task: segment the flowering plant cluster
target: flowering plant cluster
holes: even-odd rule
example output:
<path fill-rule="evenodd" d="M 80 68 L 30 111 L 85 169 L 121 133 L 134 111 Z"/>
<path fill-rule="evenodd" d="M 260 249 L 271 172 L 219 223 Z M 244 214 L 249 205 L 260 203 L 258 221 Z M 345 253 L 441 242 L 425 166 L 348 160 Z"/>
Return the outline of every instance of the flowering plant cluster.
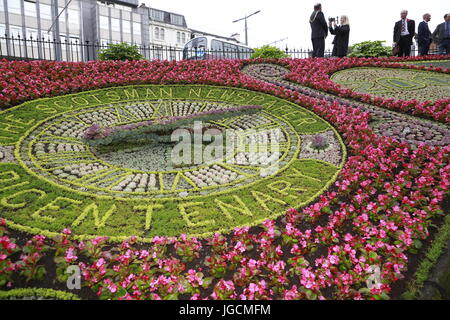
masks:
<path fill-rule="evenodd" d="M 113 248 L 107 244 L 108 239 L 102 237 L 86 241 L 73 241 L 70 230 L 65 230 L 63 238 L 51 241 L 50 245 L 66 263 L 81 266 L 84 287 L 92 288 L 101 299 L 387 299 L 397 281 L 403 278 L 408 269 L 409 257 L 428 236 L 433 219 L 444 215 L 442 205 L 450 183 L 449 146 L 432 146 L 422 143 L 414 147 L 405 142 L 376 135 L 368 124 L 369 115 L 355 108 L 332 101 L 310 97 L 289 89 L 262 82 L 240 73 L 241 61 L 192 61 L 188 62 L 100 62 L 81 64 L 38 62 L 2 63 L 5 80 L 0 84 L 3 89 L 0 99 L 6 105 L 41 96 L 58 94 L 95 87 L 134 83 L 202 83 L 241 87 L 277 96 L 304 106 L 334 125 L 344 138 L 350 155 L 335 185 L 315 203 L 301 210 L 292 208 L 280 220 L 266 220 L 260 228 L 241 227 L 228 236 L 217 234 L 207 239 L 155 237 L 150 246 L 138 245 L 136 238 L 132 238 Z M 346 95 L 358 98 L 357 94 L 340 88 L 329 80 L 329 73 L 355 65 L 370 66 L 399 67 L 396 59 L 354 59 L 330 60 L 311 59 L 307 60 L 285 60 L 280 63 L 291 64 L 292 80 L 341 95 Z M 396 110 L 410 111 L 448 122 L 448 102 L 424 103 L 394 101 L 360 96 L 362 100 Z M 44 239 L 38 236 L 26 245 L 29 255 L 42 252 Z M 9 238 L 1 237 L 0 263 L 8 259 L 12 249 Z M 36 270 L 37 262 L 24 257 L 28 261 L 21 266 L 31 266 L 31 270 Z M 35 87 L 26 94 L 17 87 Z M 70 75 L 74 82 L 67 83 L 63 80 Z M 374 282 L 375 269 L 381 270 Z M 39 77 L 39 86 L 33 85 Z M 48 76 L 41 78 L 39 72 Z"/>
<path fill-rule="evenodd" d="M 13 280 L 13 274 L 16 273 L 24 277 L 27 282 L 34 280 L 43 280 L 46 274 L 46 268 L 40 263 L 42 258 L 49 248 L 45 243 L 46 237 L 39 235 L 34 236 L 22 246 L 18 245 L 15 239 L 11 238 L 6 227 L 6 222 L 4 219 L 0 219 L 0 288 L 4 286 L 11 287 Z"/>
<path fill-rule="evenodd" d="M 189 124 L 195 121 L 206 121 L 219 120 L 226 117 L 234 117 L 245 115 L 251 115 L 261 110 L 262 107 L 254 105 L 249 106 L 229 107 L 230 108 L 215 110 L 211 110 L 180 116 L 163 117 L 155 120 L 150 120 L 112 127 L 103 127 L 98 124 L 94 124 L 85 131 L 83 137 L 86 141 L 95 140 L 95 144 L 107 144 L 133 137 L 141 137 L 146 134 L 150 133 L 171 134 L 176 129 Z"/>

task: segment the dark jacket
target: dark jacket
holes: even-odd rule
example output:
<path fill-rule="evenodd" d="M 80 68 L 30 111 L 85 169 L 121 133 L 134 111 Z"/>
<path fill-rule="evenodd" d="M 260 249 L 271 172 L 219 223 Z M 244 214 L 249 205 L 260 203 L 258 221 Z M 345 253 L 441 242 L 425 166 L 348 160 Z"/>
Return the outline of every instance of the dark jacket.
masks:
<path fill-rule="evenodd" d="M 324 15 L 321 11 L 317 12 L 318 11 L 314 11 L 311 16 L 310 21 L 311 28 L 312 30 L 311 39 L 322 38 L 326 38 L 328 34 L 328 27 Z"/>
<path fill-rule="evenodd" d="M 334 35 L 335 35 L 335 37 L 333 43 L 334 44 L 333 51 L 333 56 L 342 57 L 346 56 L 348 51 L 348 50 L 350 27 L 349 25 L 345 25 L 341 26 L 337 26 L 333 29 L 332 25 L 329 28 L 330 33 Z"/>
<path fill-rule="evenodd" d="M 432 35 L 429 29 L 428 25 L 429 24 L 424 21 L 423 21 L 419 24 L 418 29 L 418 44 L 422 46 L 423 45 L 429 45 L 432 41 Z"/>
<path fill-rule="evenodd" d="M 413 20 L 407 19 L 407 27 L 409 34 L 408 39 L 409 37 L 409 43 L 411 46 L 413 42 L 412 40 L 415 34 L 415 21 Z M 393 41 L 396 43 L 400 42 L 402 24 L 402 20 L 401 20 L 397 22 L 396 23 L 394 27 L 394 34 Z"/>
<path fill-rule="evenodd" d="M 432 38 L 435 42 L 440 43 L 445 39 L 445 22 L 440 24 L 439 24 L 436 28 L 432 35 Z"/>

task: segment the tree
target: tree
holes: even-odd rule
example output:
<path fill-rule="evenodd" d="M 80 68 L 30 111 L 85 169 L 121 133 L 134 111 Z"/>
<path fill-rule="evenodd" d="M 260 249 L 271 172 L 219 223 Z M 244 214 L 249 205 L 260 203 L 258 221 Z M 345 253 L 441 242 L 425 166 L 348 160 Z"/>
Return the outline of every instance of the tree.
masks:
<path fill-rule="evenodd" d="M 108 48 L 100 50 L 99 55 L 99 60 L 142 60 L 144 57 L 139 51 L 138 47 L 135 45 L 130 45 L 126 43 L 120 43 L 116 44 L 108 44 Z"/>
<path fill-rule="evenodd" d="M 264 58 L 277 58 L 275 59 L 283 58 L 287 58 L 289 57 L 285 52 L 278 48 L 273 46 L 265 45 L 263 46 L 255 49 L 254 53 L 252 54 L 251 59 Z"/>

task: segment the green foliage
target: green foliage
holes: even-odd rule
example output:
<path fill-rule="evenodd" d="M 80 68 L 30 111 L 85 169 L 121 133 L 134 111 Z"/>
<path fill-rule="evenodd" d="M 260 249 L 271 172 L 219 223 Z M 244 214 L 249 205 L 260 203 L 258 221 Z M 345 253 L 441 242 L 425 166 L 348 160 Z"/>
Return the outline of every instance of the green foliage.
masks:
<path fill-rule="evenodd" d="M 392 55 L 392 49 L 389 47 L 382 44 L 386 41 L 366 41 L 359 43 L 355 44 L 350 47 L 350 52 L 349 56 L 352 57 L 388 57 Z"/>
<path fill-rule="evenodd" d="M 426 252 L 425 257 L 421 263 L 418 267 L 415 274 L 415 278 L 409 285 L 409 290 L 402 294 L 403 298 L 408 300 L 417 298 L 425 282 L 430 276 L 433 267 L 437 262 L 437 261 L 442 254 L 447 245 L 447 242 L 450 236 L 450 216 L 446 216 L 444 223 L 438 232 L 434 240 L 430 249 Z"/>
<path fill-rule="evenodd" d="M 79 297 L 71 293 L 63 291 L 59 291 L 51 289 L 37 288 L 23 288 L 19 289 L 15 289 L 7 291 L 0 291 L 0 300 L 18 300 L 25 299 L 23 300 L 34 299 L 42 299 L 47 300 L 45 299 L 54 300 L 80 300 Z"/>
<path fill-rule="evenodd" d="M 254 52 L 251 57 L 251 59 L 264 58 L 274 58 L 278 59 L 283 58 L 288 58 L 289 56 L 282 50 L 278 48 L 273 46 L 266 45 L 259 48 L 256 48 Z"/>
<path fill-rule="evenodd" d="M 108 48 L 99 51 L 99 59 L 104 61 L 107 60 L 141 60 L 144 58 L 142 54 L 141 55 L 138 48 L 136 45 L 132 45 L 125 43 L 120 43 L 118 44 L 108 44 Z"/>

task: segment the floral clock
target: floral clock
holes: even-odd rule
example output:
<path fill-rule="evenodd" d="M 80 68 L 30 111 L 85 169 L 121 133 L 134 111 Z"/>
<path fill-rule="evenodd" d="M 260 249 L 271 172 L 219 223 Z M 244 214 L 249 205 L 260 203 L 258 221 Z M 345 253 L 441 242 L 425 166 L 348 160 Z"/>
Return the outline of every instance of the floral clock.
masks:
<path fill-rule="evenodd" d="M 196 236 L 207 236 L 217 232 L 227 232 L 236 227 L 258 224 L 267 219 L 282 215 L 289 207 L 300 207 L 313 201 L 335 181 L 346 158 L 345 146 L 333 127 L 310 111 L 280 98 L 247 90 L 223 87 L 171 85 L 144 85 L 104 89 L 28 102 L 3 112 L 0 133 L 0 196 L 1 216 L 6 219 L 11 227 L 29 232 L 52 235 L 70 227 L 80 239 L 106 235 L 117 242 L 136 234 L 144 242 L 155 236 L 177 236 L 181 234 Z M 186 117 L 210 112 L 229 113 L 227 117 L 202 122 L 204 128 L 215 129 L 222 136 L 231 130 L 239 143 L 226 143 L 226 152 L 210 161 L 201 161 L 175 165 L 171 160 L 171 152 L 178 144 L 161 142 L 143 143 L 139 139 L 106 146 L 93 146 L 85 140 L 86 131 L 94 125 L 110 128 L 146 121 L 157 121 L 171 117 Z M 261 108 L 253 115 L 233 115 L 230 111 L 247 105 L 256 105 Z M 201 156 L 209 145 L 201 141 L 199 150 L 193 150 L 192 157 Z"/>

